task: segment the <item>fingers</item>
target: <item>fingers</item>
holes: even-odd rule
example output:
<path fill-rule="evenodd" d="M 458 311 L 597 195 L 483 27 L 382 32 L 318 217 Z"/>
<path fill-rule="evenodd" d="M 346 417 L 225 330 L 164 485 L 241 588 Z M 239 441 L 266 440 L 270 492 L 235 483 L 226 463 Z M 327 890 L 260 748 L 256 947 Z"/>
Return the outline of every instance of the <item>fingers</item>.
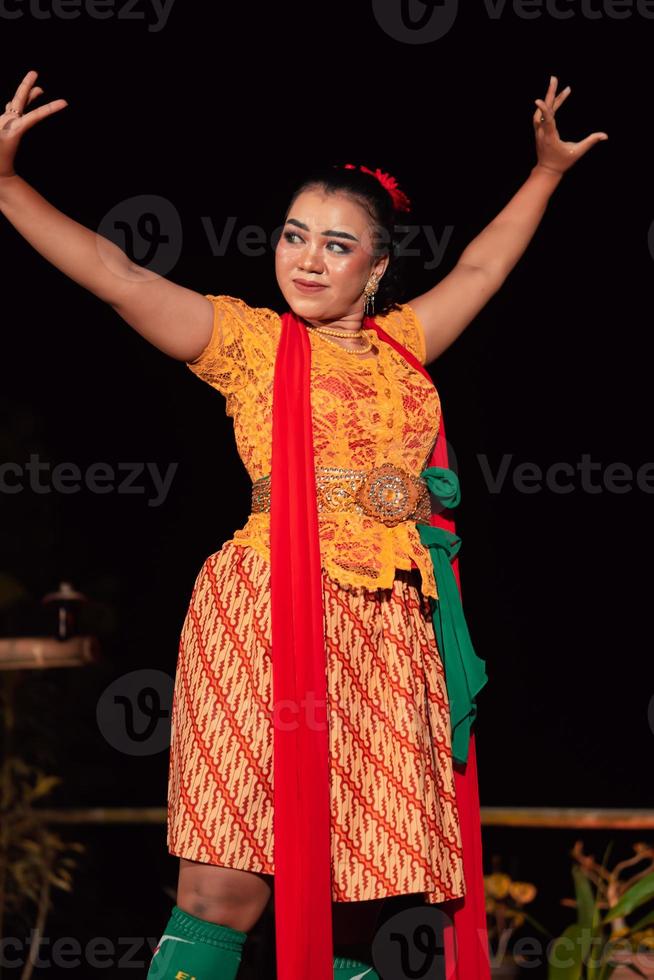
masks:
<path fill-rule="evenodd" d="M 541 99 L 536 99 L 535 102 L 540 111 L 535 112 L 534 117 L 534 122 L 538 124 L 537 129 L 552 133 L 556 131 L 554 119 L 554 109 Z"/>
<path fill-rule="evenodd" d="M 556 96 L 556 90 L 558 83 L 556 76 L 551 76 L 545 99 L 535 99 L 536 109 L 532 118 L 536 132 L 539 160 L 545 159 L 554 160 L 562 166 L 554 168 L 562 173 L 593 146 L 598 142 L 608 139 L 608 135 L 603 132 L 592 133 L 579 143 L 562 142 L 556 128 L 555 113 L 572 91 L 569 85 Z M 567 159 L 562 155 L 567 154 Z"/>
<path fill-rule="evenodd" d="M 46 116 L 60 110 L 69 104 L 63 99 L 58 99 L 25 113 L 25 106 L 30 104 L 44 92 L 43 87 L 33 85 L 38 75 L 37 71 L 31 70 L 24 77 L 11 100 L 6 103 L 6 110 L 4 115 L 9 117 L 8 122 L 2 127 L 5 132 L 22 133 Z"/>
<path fill-rule="evenodd" d="M 553 108 L 555 113 L 560 106 L 570 94 L 571 90 L 571 86 L 567 86 L 555 99 Z"/>
<path fill-rule="evenodd" d="M 551 76 L 549 85 L 544 102 L 551 109 L 554 114 L 567 98 L 571 91 L 571 87 L 567 86 L 557 95 L 555 95 L 558 82 L 557 76 Z M 540 116 L 545 116 L 544 110 L 536 110 L 533 117 L 534 124 L 538 124 L 546 120 Z M 537 105 L 541 105 L 542 100 L 535 100 Z"/>
<path fill-rule="evenodd" d="M 10 102 L 11 106 L 18 111 L 22 113 L 30 92 L 38 75 L 37 71 L 31 70 L 26 74 L 16 90 L 14 95 Z"/>
<path fill-rule="evenodd" d="M 585 153 L 598 142 L 608 139 L 608 135 L 603 132 L 597 132 L 591 134 L 581 141 L 577 143 L 571 148 L 570 153 L 578 157 Z"/>
<path fill-rule="evenodd" d="M 28 103 L 30 103 L 36 98 L 43 93 L 44 90 L 42 88 L 37 86 L 32 89 L 29 94 L 28 99 Z M 12 108 L 17 108 L 11 100 L 6 103 L 6 111 L 8 111 Z"/>
<path fill-rule="evenodd" d="M 28 104 L 34 101 L 39 95 L 43 94 L 43 90 L 41 87 L 37 86 L 30 91 L 28 98 Z"/>
<path fill-rule="evenodd" d="M 558 83 L 558 79 L 554 76 L 550 76 L 550 83 L 546 94 L 545 99 L 546 104 L 550 107 L 554 107 L 554 101 L 556 90 Z"/>
<path fill-rule="evenodd" d="M 66 107 L 69 104 L 63 99 L 58 99 L 32 110 L 21 117 L 19 123 L 21 133 L 30 128 L 36 123 L 47 116 L 52 114 Z"/>

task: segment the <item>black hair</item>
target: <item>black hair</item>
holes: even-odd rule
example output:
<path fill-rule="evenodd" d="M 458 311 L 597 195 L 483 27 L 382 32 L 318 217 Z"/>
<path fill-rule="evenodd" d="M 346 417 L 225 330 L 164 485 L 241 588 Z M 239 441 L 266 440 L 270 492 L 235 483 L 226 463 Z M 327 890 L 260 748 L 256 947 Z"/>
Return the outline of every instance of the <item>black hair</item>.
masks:
<path fill-rule="evenodd" d="M 389 192 L 376 177 L 358 169 L 347 169 L 341 165 L 320 165 L 310 170 L 294 188 L 284 216 L 285 220 L 296 198 L 304 191 L 316 187 L 323 189 L 327 193 L 344 193 L 363 206 L 371 218 L 373 227 L 373 255 L 377 258 L 388 253 L 389 261 L 379 282 L 374 298 L 375 315 L 385 314 L 398 307 L 404 296 L 405 284 L 403 262 L 398 250 L 396 223 L 399 213 Z"/>

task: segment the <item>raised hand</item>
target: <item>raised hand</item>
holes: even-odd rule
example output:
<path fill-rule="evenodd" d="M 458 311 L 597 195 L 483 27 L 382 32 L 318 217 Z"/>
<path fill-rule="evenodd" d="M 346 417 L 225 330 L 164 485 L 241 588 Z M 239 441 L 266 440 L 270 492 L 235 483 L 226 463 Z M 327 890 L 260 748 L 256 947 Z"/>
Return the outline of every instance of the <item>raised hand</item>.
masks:
<path fill-rule="evenodd" d="M 603 132 L 594 132 L 578 143 L 561 140 L 555 121 L 555 113 L 572 91 L 569 85 L 560 94 L 556 95 L 558 80 L 553 75 L 544 100 L 538 99 L 534 100 L 538 107 L 533 116 L 538 161 L 537 165 L 554 172 L 563 173 L 567 170 L 597 142 L 608 139 L 608 135 Z"/>
<path fill-rule="evenodd" d="M 44 90 L 34 84 L 39 73 L 33 70 L 28 72 L 19 85 L 12 99 L 6 103 L 6 110 L 0 117 L 0 178 L 14 175 L 14 160 L 20 140 L 24 132 L 45 117 L 65 107 L 68 103 L 63 99 L 58 99 L 25 113 L 25 106 L 33 102 Z"/>

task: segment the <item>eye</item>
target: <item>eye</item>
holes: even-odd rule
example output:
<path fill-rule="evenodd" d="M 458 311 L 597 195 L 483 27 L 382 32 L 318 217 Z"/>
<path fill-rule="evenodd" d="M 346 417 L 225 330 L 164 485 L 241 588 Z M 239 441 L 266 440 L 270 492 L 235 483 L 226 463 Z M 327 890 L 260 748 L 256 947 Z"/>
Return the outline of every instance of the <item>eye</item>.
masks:
<path fill-rule="evenodd" d="M 343 253 L 347 253 L 351 251 L 351 247 L 343 245 L 339 242 L 333 241 L 331 241 L 327 244 L 331 245 L 335 245 L 340 249 L 341 249 Z M 336 253 L 339 254 L 341 253 Z"/>
<path fill-rule="evenodd" d="M 343 245 L 339 242 L 335 241 L 328 242 L 328 246 L 335 245 L 343 251 L 335 254 L 341 254 L 350 252 L 351 248 L 347 246 Z M 284 232 L 284 236 L 285 240 L 291 243 L 295 243 L 291 240 L 295 237 L 300 238 L 302 237 L 299 234 L 293 231 Z"/>

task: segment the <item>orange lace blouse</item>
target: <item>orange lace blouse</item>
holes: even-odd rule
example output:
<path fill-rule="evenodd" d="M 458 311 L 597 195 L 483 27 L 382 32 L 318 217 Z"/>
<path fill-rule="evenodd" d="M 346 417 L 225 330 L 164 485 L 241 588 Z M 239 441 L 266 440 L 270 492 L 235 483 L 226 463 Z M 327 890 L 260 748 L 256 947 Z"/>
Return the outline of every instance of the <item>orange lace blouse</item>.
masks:
<path fill-rule="evenodd" d="M 432 384 L 389 345 L 370 333 L 380 352 L 374 359 L 350 354 L 326 338 L 309 329 L 311 348 L 311 393 L 315 465 L 367 469 L 389 461 L 417 476 L 429 461 L 440 425 L 440 398 Z M 215 307 L 212 337 L 199 357 L 186 363 L 191 371 L 226 397 L 226 414 L 232 418 L 238 453 L 252 480 L 271 473 L 272 423 L 272 399 L 275 355 L 281 331 L 281 316 L 269 308 L 254 308 L 234 296 L 205 294 Z M 421 542 L 414 522 L 406 521 L 390 527 L 368 515 L 345 512 L 318 513 L 322 564 L 329 575 L 343 585 L 373 589 L 391 587 L 396 568 L 411 569 L 413 560 L 420 571 L 422 593 L 438 598 L 431 557 Z M 400 309 L 375 317 L 376 323 L 425 363 L 425 346 L 423 329 L 410 304 L 401 304 Z M 269 561 L 269 513 L 251 513 L 243 527 L 235 531 L 231 541 L 249 545 Z"/>

